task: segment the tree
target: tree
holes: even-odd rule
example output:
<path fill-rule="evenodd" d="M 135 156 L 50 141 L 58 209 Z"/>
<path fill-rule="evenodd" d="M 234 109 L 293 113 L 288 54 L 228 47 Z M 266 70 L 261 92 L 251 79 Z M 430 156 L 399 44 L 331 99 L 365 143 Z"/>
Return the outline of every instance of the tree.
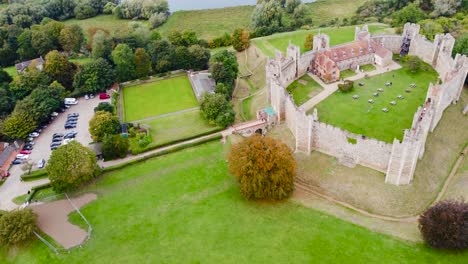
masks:
<path fill-rule="evenodd" d="M 102 153 L 105 160 L 110 160 L 118 158 L 123 158 L 127 155 L 129 148 L 129 143 L 128 139 L 123 137 L 123 136 L 119 134 L 117 135 L 111 135 L 104 137 L 104 139 L 102 143 Z"/>
<path fill-rule="evenodd" d="M 3 134 L 7 136 L 12 139 L 26 139 L 29 133 L 35 129 L 37 125 L 34 119 L 26 112 L 13 112 L 5 121 L 3 127 Z"/>
<path fill-rule="evenodd" d="M 84 35 L 82 29 L 79 25 L 73 24 L 75 25 L 68 25 L 64 27 L 60 33 L 59 40 L 60 43 L 63 49 L 67 52 L 79 52 L 82 45 L 83 45 L 84 41 Z"/>
<path fill-rule="evenodd" d="M 238 28 L 233 32 L 231 40 L 233 46 L 236 51 L 240 52 L 246 49 L 250 46 L 250 38 L 249 33 L 246 29 L 240 28 Z"/>
<path fill-rule="evenodd" d="M 100 58 L 83 64 L 75 76 L 73 86 L 80 92 L 84 94 L 87 93 L 96 93 L 104 91 L 109 87 L 115 82 L 115 72 L 111 65 L 105 60 Z"/>
<path fill-rule="evenodd" d="M 260 135 L 255 135 L 237 144 L 233 145 L 228 156 L 229 168 L 229 172 L 235 175 L 240 185 L 240 192 L 243 197 L 247 199 L 265 199 L 280 200 L 289 197 L 293 191 L 294 187 L 294 178 L 297 165 L 292 152 L 286 144 L 269 137 L 264 137 Z"/>
<path fill-rule="evenodd" d="M 188 68 L 196 71 L 205 70 L 207 69 L 211 54 L 209 50 L 204 48 L 199 45 L 193 45 L 188 48 L 188 52 L 189 56 L 184 59 L 187 61 Z"/>
<path fill-rule="evenodd" d="M 450 16 L 455 14 L 462 5 L 462 0 L 435 0 L 433 1 L 434 5 L 434 10 L 431 15 L 434 17 L 443 16 Z"/>
<path fill-rule="evenodd" d="M 107 60 L 109 59 L 112 52 L 112 39 L 108 34 L 101 30 L 99 30 L 93 35 L 92 46 L 92 57 L 96 59 L 99 58 L 103 58 Z"/>
<path fill-rule="evenodd" d="M 87 4 L 83 3 L 81 3 L 77 5 L 74 10 L 75 16 L 78 19 L 84 19 L 96 16 L 97 14 L 96 10 L 91 6 Z"/>
<path fill-rule="evenodd" d="M 414 56 L 406 56 L 405 60 L 406 64 L 406 65 L 413 73 L 418 71 L 421 67 L 422 63 L 420 59 L 418 57 Z"/>
<path fill-rule="evenodd" d="M 52 38 L 46 31 L 38 29 L 34 30 L 32 30 L 31 39 L 31 44 L 34 49 L 38 55 L 43 56 L 53 49 L 56 49 L 56 46 L 55 46 Z"/>
<path fill-rule="evenodd" d="M 120 130 L 120 123 L 118 118 L 110 113 L 106 111 L 98 111 L 89 122 L 89 131 L 93 140 L 97 142 L 102 141 L 106 135 L 111 135 L 118 134 Z"/>
<path fill-rule="evenodd" d="M 37 217 L 33 211 L 29 208 L 24 209 L 11 211 L 0 214 L 0 244 L 7 245 L 13 245 L 18 244 L 24 242 L 28 240 L 33 236 L 33 232 L 36 228 Z"/>
<path fill-rule="evenodd" d="M 231 104 L 228 102 L 223 94 L 205 94 L 200 108 L 204 118 L 210 122 L 222 127 L 225 127 L 233 123 L 235 119 L 235 113 L 233 109 Z"/>
<path fill-rule="evenodd" d="M 452 55 L 456 55 L 457 53 L 465 55 L 468 55 L 468 33 L 465 33 L 457 39 L 456 39 Z"/>
<path fill-rule="evenodd" d="M 338 88 L 341 89 L 339 90 L 345 93 L 352 91 L 354 87 L 354 82 L 350 80 L 345 80 L 343 84 L 338 84 Z"/>
<path fill-rule="evenodd" d="M 173 69 L 175 54 L 175 48 L 166 40 L 158 40 L 154 41 L 148 45 L 148 52 L 151 57 L 152 67 L 155 72 L 165 72 Z"/>
<path fill-rule="evenodd" d="M 397 12 L 393 13 L 392 18 L 393 18 L 392 22 L 392 26 L 400 26 L 408 22 L 415 23 L 416 23 L 422 20 L 426 17 L 426 14 L 415 4 L 410 4 L 405 7 Z"/>
<path fill-rule="evenodd" d="M 117 78 L 119 82 L 129 81 L 134 78 L 135 72 L 135 60 L 134 55 L 132 51 L 128 45 L 124 44 L 118 44 L 114 50 L 111 55 L 113 61 L 116 66 Z"/>
<path fill-rule="evenodd" d="M 307 35 L 304 42 L 304 48 L 307 50 L 312 50 L 313 46 L 314 37 L 313 33 L 311 33 Z"/>
<path fill-rule="evenodd" d="M 419 22 L 420 26 L 421 24 L 422 34 L 425 35 L 429 40 L 433 41 L 436 34 L 439 34 L 444 32 L 444 30 L 442 26 L 438 23 L 431 19 L 427 19 Z"/>
<path fill-rule="evenodd" d="M 17 100 L 23 99 L 25 97 L 30 94 L 33 90 L 39 86 L 43 85 L 47 85 L 50 83 L 50 79 L 44 72 L 40 71 L 34 67 L 29 67 L 25 72 L 16 77 L 10 85 L 10 92 L 13 97 Z"/>
<path fill-rule="evenodd" d="M 86 147 L 75 141 L 73 141 L 68 144 L 64 145 L 53 151 L 46 167 L 46 171 L 50 180 L 53 190 L 58 193 L 72 190 L 87 182 L 99 174 L 99 168 L 96 163 L 96 154 L 91 149 Z"/>
<path fill-rule="evenodd" d="M 446 249 L 460 249 L 458 250 L 468 249 L 468 223 L 467 219 L 468 213 L 468 203 L 452 200 L 446 200 L 438 203 L 426 210 L 419 218 L 419 228 L 426 243 L 435 248 Z"/>
<path fill-rule="evenodd" d="M 0 85 L 0 118 L 2 118 L 9 114 L 13 109 L 15 104 L 14 100 L 10 97 L 7 89 L 3 88 L 2 89 L 2 85 Z"/>
<path fill-rule="evenodd" d="M 37 57 L 37 55 L 36 51 L 33 46 L 32 41 L 32 34 L 31 30 L 27 29 L 26 29 L 19 35 L 18 40 L 18 47 L 19 45 L 17 52 L 22 60 L 28 60 Z"/>
<path fill-rule="evenodd" d="M 67 56 L 60 53 L 56 50 L 55 50 L 48 53 L 45 57 L 44 72 L 49 75 L 52 79 L 57 81 L 69 90 L 72 91 L 73 89 L 73 82 L 74 76 L 76 72 L 76 65 L 70 62 L 69 61 Z"/>
<path fill-rule="evenodd" d="M 238 71 L 238 64 L 237 59 L 234 53 L 224 50 L 224 51 L 217 53 L 211 57 L 210 62 L 210 71 L 213 79 L 218 83 L 223 83 L 231 88 L 231 92 L 232 94 L 232 89 L 234 82 L 237 77 Z"/>
<path fill-rule="evenodd" d="M 114 107 L 114 106 L 107 102 L 100 102 L 97 107 L 94 108 L 94 111 L 95 113 L 99 111 L 105 111 L 110 113 L 113 114 L 115 110 Z"/>
<path fill-rule="evenodd" d="M 282 12 L 280 3 L 276 1 L 270 1 L 268 2 L 264 2 L 257 4 L 253 12 L 252 19 L 252 24 L 253 28 L 262 27 L 282 27 Z"/>
<path fill-rule="evenodd" d="M 293 13 L 296 8 L 301 4 L 301 0 L 287 0 L 286 3 L 285 7 L 287 12 L 289 13 Z"/>
<path fill-rule="evenodd" d="M 150 74 L 151 70 L 151 59 L 145 49 L 141 48 L 137 48 L 135 51 L 134 57 L 135 71 L 135 76 L 138 78 L 142 78 L 146 77 Z"/>

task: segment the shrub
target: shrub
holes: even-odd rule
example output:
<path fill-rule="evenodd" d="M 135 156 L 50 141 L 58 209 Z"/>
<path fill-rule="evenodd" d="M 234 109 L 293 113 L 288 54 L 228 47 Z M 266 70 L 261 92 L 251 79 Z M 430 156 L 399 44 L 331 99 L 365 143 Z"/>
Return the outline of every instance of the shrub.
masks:
<path fill-rule="evenodd" d="M 123 158 L 127 155 L 129 148 L 129 143 L 128 139 L 119 134 L 120 135 L 114 135 L 106 136 L 103 141 L 102 146 L 102 153 L 105 160 L 110 160 L 118 158 Z"/>
<path fill-rule="evenodd" d="M 95 113 L 99 111 L 105 111 L 111 113 L 111 114 L 114 113 L 114 106 L 110 104 L 107 102 L 100 102 L 97 107 L 94 108 L 94 111 Z"/>
<path fill-rule="evenodd" d="M 338 84 L 338 88 L 341 89 L 339 90 L 345 93 L 352 91 L 354 87 L 354 82 L 349 80 L 344 80 L 346 81 L 342 84 Z"/>
<path fill-rule="evenodd" d="M 237 144 L 233 145 L 228 156 L 229 166 L 229 172 L 236 176 L 240 185 L 240 189 L 241 195 L 248 199 L 268 199 L 279 200 L 289 197 L 293 190 L 295 170 L 297 165 L 292 152 L 287 145 L 272 138 L 255 135 Z"/>
<path fill-rule="evenodd" d="M 167 19 L 167 18 L 166 14 L 162 13 L 156 13 L 152 15 L 151 16 L 149 19 L 150 24 L 152 29 L 156 28 L 165 23 Z"/>
<path fill-rule="evenodd" d="M 111 135 L 119 133 L 120 129 L 120 123 L 118 118 L 110 113 L 105 111 L 98 111 L 89 122 L 89 131 L 93 140 L 97 142 L 101 141 L 106 135 Z"/>
<path fill-rule="evenodd" d="M 84 4 L 81 3 L 75 7 L 74 11 L 76 19 L 84 19 L 96 16 L 96 10 L 92 7 L 90 5 Z"/>
<path fill-rule="evenodd" d="M 468 203 L 452 200 L 448 200 L 440 202 L 426 210 L 419 218 L 419 228 L 426 243 L 435 248 L 446 249 L 468 249 Z"/>
<path fill-rule="evenodd" d="M 37 217 L 31 209 L 23 209 L 21 210 L 16 210 L 8 212 L 3 212 L 0 216 L 0 243 L 4 245 L 13 245 L 21 243 L 26 241 L 33 236 L 33 232 L 36 228 Z"/>

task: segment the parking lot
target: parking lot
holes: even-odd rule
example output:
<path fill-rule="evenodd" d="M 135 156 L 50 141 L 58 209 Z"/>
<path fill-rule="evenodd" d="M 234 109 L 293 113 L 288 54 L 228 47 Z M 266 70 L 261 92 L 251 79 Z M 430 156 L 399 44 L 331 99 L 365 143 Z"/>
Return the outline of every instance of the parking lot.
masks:
<path fill-rule="evenodd" d="M 94 114 L 94 108 L 101 102 L 110 102 L 110 99 L 104 100 L 100 100 L 97 95 L 95 98 L 87 100 L 83 98 L 78 98 L 78 104 L 73 105 L 63 113 L 61 113 L 45 128 L 42 131 L 38 137 L 34 139 L 34 144 L 32 152 L 29 156 L 29 161 L 36 163 L 41 159 L 48 160 L 52 152 L 50 147 L 54 133 L 60 133 L 65 134 L 73 130 L 78 132 L 75 138 L 75 140 L 79 142 L 85 146 L 89 146 L 92 141 L 91 137 L 88 131 L 89 125 L 89 121 Z M 78 113 L 79 115 L 76 128 L 70 129 L 65 129 L 64 125 L 67 119 L 67 115 L 71 113 Z M 33 169 L 37 169 L 36 164 Z"/>

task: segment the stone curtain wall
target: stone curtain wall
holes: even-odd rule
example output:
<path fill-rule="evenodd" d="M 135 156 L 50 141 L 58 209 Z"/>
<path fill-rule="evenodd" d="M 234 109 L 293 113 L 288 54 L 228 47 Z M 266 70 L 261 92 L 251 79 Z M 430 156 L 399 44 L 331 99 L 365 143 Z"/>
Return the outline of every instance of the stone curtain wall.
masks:
<path fill-rule="evenodd" d="M 383 44 L 385 48 L 389 49 L 390 50 L 395 54 L 399 54 L 401 49 L 401 45 L 403 38 L 402 36 L 396 35 L 390 35 L 384 34 L 386 35 L 378 35 L 371 37 L 372 39 L 377 41 L 378 42 Z"/>
<path fill-rule="evenodd" d="M 425 144 L 429 131 L 434 130 L 442 116 L 444 111 L 451 103 L 455 103 L 459 99 L 468 70 L 468 60 L 466 56 L 457 55 L 455 59 L 450 58 L 453 46 L 453 37 L 446 35 L 437 35 L 435 43 L 428 42 L 419 32 L 419 25 L 406 24 L 403 36 L 383 35 L 371 37 L 378 40 L 395 53 L 400 51 L 402 40 L 405 35 L 412 39 L 410 47 L 410 55 L 417 56 L 434 67 L 441 77 L 442 84 L 430 85 L 426 99 L 426 104 L 415 113 L 411 129 L 405 131 L 403 141 L 394 140 L 393 145 L 374 139 L 366 138 L 327 124 L 318 122 L 318 114 L 316 110 L 312 116 L 306 115 L 303 110 L 297 107 L 286 89 L 294 80 L 306 73 L 316 55 L 316 50 L 300 55 L 299 48 L 291 45 L 288 49 L 288 57 L 284 58 L 281 53 L 277 53 L 276 59 L 269 59 L 266 68 L 266 78 L 268 97 L 273 108 L 278 114 L 278 121 L 285 119 L 286 124 L 296 139 L 296 151 L 308 153 L 317 150 L 337 158 L 340 163 L 350 166 L 358 164 L 386 173 L 385 182 L 397 185 L 408 184 L 412 181 L 418 158 L 422 159 L 425 148 Z"/>

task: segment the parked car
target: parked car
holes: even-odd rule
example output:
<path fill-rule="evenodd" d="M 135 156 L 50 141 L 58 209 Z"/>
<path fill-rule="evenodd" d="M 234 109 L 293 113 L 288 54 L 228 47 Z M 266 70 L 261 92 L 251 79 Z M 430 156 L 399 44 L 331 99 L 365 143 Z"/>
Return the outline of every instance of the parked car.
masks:
<path fill-rule="evenodd" d="M 53 142 L 61 142 L 63 138 L 61 137 L 55 137 L 57 138 L 53 138 L 52 141 Z"/>
<path fill-rule="evenodd" d="M 43 159 L 42 159 L 38 161 L 37 164 L 37 168 L 42 169 L 40 168 L 44 168 L 45 164 L 46 161 Z"/>
<path fill-rule="evenodd" d="M 35 138 L 39 136 L 41 134 L 38 132 L 32 132 L 27 136 L 30 137 Z"/>
<path fill-rule="evenodd" d="M 89 94 L 89 98 L 91 99 L 95 97 L 94 94 Z"/>
<path fill-rule="evenodd" d="M 31 154 L 31 150 L 22 150 L 21 149 L 20 154 L 24 154 L 27 155 Z"/>
<path fill-rule="evenodd" d="M 64 104 L 67 105 L 74 105 L 78 104 L 78 102 L 76 98 L 65 98 L 64 100 Z"/>
<path fill-rule="evenodd" d="M 100 93 L 99 95 L 99 99 L 103 100 L 111 98 L 109 97 L 111 96 L 105 93 Z"/>
<path fill-rule="evenodd" d="M 64 113 L 66 110 L 66 108 L 61 108 L 58 110 L 60 113 Z"/>
<path fill-rule="evenodd" d="M 27 142 L 26 141 L 25 146 L 32 146 L 36 144 L 33 142 Z"/>
<path fill-rule="evenodd" d="M 5 172 L 3 177 L 9 178 L 7 177 L 11 176 L 11 173 L 7 171 Z"/>
<path fill-rule="evenodd" d="M 61 140 L 60 142 L 52 142 L 50 146 L 51 147 L 57 146 L 61 146 L 62 144 Z"/>
<path fill-rule="evenodd" d="M 26 142 L 31 142 L 35 139 L 32 137 L 28 137 L 26 140 Z"/>
<path fill-rule="evenodd" d="M 31 133 L 36 133 L 40 134 L 42 131 L 42 129 L 38 128 L 36 129 Z"/>
<path fill-rule="evenodd" d="M 65 124 L 64 127 L 65 129 L 69 129 L 76 128 L 76 124 Z"/>
<path fill-rule="evenodd" d="M 87 95 L 89 94 L 87 94 L 84 96 L 85 100 L 89 100 L 91 98 Z"/>
<path fill-rule="evenodd" d="M 57 117 L 59 114 L 56 112 L 52 112 L 54 113 L 51 113 L 52 118 L 53 117 Z"/>
<path fill-rule="evenodd" d="M 33 148 L 33 146 L 31 145 L 25 145 L 23 148 L 23 150 L 32 150 Z"/>
<path fill-rule="evenodd" d="M 50 148 L 51 150 L 52 151 L 58 148 L 59 147 L 61 146 L 59 145 L 55 145 L 57 146 L 53 146 Z"/>
<path fill-rule="evenodd" d="M 63 106 L 67 109 L 69 109 L 71 107 L 68 105 Z"/>
<path fill-rule="evenodd" d="M 71 113 L 66 116 L 70 117 L 78 117 L 79 115 L 79 113 Z"/>
<path fill-rule="evenodd" d="M 72 131 L 68 133 L 64 136 L 64 139 L 68 139 L 75 138 L 77 133 L 75 132 L 77 131 Z"/>
<path fill-rule="evenodd" d="M 29 158 L 29 155 L 25 154 L 17 154 L 16 156 L 16 160 L 17 159 L 25 160 Z"/>
<path fill-rule="evenodd" d="M 53 138 L 58 137 L 62 137 L 65 135 L 61 133 L 54 133 L 53 136 Z"/>
<path fill-rule="evenodd" d="M 22 164 L 23 162 L 24 161 L 20 159 L 16 159 L 12 161 L 12 164 L 15 165 Z"/>
<path fill-rule="evenodd" d="M 77 121 L 78 119 L 78 117 L 68 117 L 67 119 L 67 123 L 69 121 Z"/>

